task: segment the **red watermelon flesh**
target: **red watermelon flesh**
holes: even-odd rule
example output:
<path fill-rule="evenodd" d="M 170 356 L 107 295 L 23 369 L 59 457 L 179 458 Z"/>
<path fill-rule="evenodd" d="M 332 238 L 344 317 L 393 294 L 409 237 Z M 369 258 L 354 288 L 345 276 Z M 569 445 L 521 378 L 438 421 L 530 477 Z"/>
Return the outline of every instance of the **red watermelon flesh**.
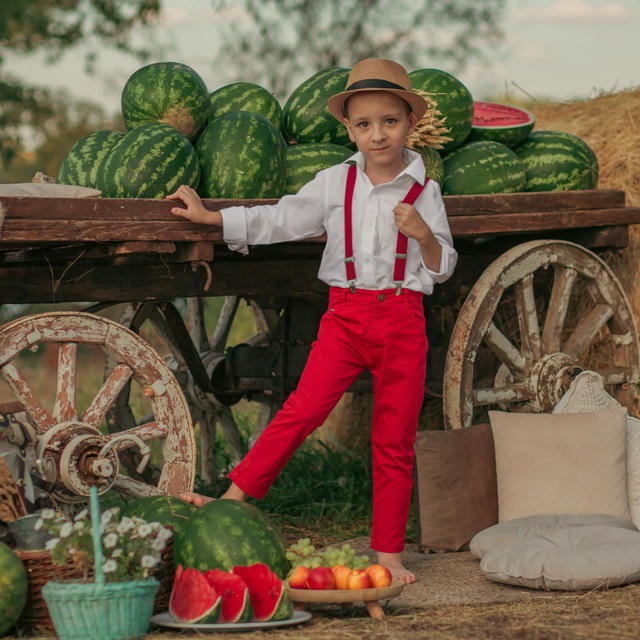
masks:
<path fill-rule="evenodd" d="M 199 570 L 191 568 L 183 569 L 181 564 L 177 566 L 170 600 L 169 609 L 170 616 L 176 621 L 188 623 L 210 623 L 217 622 L 219 618 L 222 599 Z"/>
<path fill-rule="evenodd" d="M 253 612 L 250 599 L 249 591 L 243 579 L 238 575 L 218 569 L 210 569 L 203 574 L 209 583 L 222 598 L 220 622 L 227 623 L 245 622 L 253 619 Z"/>
<path fill-rule="evenodd" d="M 272 621 L 288 619 L 293 616 L 293 606 L 286 594 L 282 580 L 263 563 L 257 563 L 250 566 L 234 566 L 232 572 L 243 579 L 248 588 L 255 621 Z"/>
<path fill-rule="evenodd" d="M 530 112 L 524 109 L 510 105 L 488 102 L 475 101 L 471 135 L 468 141 L 487 140 L 499 142 L 507 146 L 512 147 L 524 141 L 529 135 L 535 123 L 535 116 Z"/>

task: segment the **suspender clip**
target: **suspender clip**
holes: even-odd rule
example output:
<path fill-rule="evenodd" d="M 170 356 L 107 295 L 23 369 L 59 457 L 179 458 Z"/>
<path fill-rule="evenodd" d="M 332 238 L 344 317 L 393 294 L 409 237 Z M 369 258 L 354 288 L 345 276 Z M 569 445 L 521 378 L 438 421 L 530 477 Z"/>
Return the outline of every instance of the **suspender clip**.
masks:
<path fill-rule="evenodd" d="M 395 255 L 396 259 L 407 259 L 407 253 L 396 253 Z"/>
<path fill-rule="evenodd" d="M 354 257 L 352 256 L 348 257 L 345 257 L 344 262 L 347 263 L 354 263 Z"/>
<path fill-rule="evenodd" d="M 395 286 L 395 295 L 397 296 L 401 295 L 402 289 L 404 283 L 403 282 L 395 281 L 393 283 Z"/>
<path fill-rule="evenodd" d="M 356 286 L 355 281 L 348 281 L 348 284 L 350 292 L 354 294 L 356 293 Z"/>

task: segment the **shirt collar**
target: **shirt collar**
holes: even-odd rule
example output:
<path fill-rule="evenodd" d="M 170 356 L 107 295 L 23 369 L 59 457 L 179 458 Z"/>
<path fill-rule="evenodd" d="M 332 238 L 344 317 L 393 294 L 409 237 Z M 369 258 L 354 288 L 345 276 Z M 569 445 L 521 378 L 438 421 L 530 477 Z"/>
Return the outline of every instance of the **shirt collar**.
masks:
<path fill-rule="evenodd" d="M 405 147 L 403 151 L 403 157 L 407 165 L 395 178 L 394 182 L 406 174 L 421 184 L 424 184 L 426 173 L 421 154 Z M 360 171 L 364 172 L 365 162 L 365 157 L 359 150 L 345 161 L 345 163 L 354 162 Z"/>

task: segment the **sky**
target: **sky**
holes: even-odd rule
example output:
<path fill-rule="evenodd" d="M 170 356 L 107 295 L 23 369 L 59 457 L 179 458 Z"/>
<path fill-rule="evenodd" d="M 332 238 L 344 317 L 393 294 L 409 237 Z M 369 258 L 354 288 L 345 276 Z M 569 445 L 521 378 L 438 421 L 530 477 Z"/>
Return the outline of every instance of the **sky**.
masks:
<path fill-rule="evenodd" d="M 601 93 L 640 86 L 640 0 L 507 0 L 506 20 L 501 25 L 507 38 L 496 49 L 487 51 L 487 60 L 482 63 L 472 61 L 464 71 L 455 74 L 469 89 L 476 100 L 491 99 L 550 99 L 561 101 L 594 97 Z M 152 29 L 134 35 L 139 38 L 152 38 L 160 47 L 166 60 L 176 60 L 192 67 L 202 76 L 210 90 L 241 78 L 230 77 L 214 63 L 217 50 L 215 32 L 233 20 L 242 19 L 242 10 L 233 6 L 222 11 L 214 12 L 210 0 L 164 0 L 163 12 Z M 69 52 L 55 65 L 46 65 L 41 54 L 26 56 L 7 56 L 7 69 L 34 84 L 67 90 L 74 96 L 101 103 L 108 113 L 118 112 L 121 91 L 127 78 L 142 64 L 133 58 L 108 50 L 99 51 L 95 75 L 86 75 L 83 66 L 83 47 Z"/>

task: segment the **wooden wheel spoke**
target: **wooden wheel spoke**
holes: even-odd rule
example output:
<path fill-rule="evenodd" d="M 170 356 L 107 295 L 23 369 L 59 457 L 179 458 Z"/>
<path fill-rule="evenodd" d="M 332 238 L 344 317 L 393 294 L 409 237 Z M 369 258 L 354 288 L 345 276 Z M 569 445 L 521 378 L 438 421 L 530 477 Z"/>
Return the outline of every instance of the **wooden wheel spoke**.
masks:
<path fill-rule="evenodd" d="M 38 432 L 43 433 L 55 424 L 55 419 L 41 403 L 38 398 L 21 372 L 12 362 L 8 362 L 0 368 L 0 372 L 3 378 L 11 389 L 17 401 L 23 405 L 24 409 Z"/>
<path fill-rule="evenodd" d="M 545 319 L 542 336 L 542 348 L 545 353 L 554 353 L 560 351 L 561 340 L 561 336 L 569 306 L 571 292 L 577 277 L 577 271 L 571 267 L 558 266 L 555 270 L 553 286 Z"/>
<path fill-rule="evenodd" d="M 528 401 L 534 396 L 529 384 L 515 384 L 502 387 L 495 387 L 473 389 L 473 402 L 474 406 L 480 406 L 505 403 Z"/>
<path fill-rule="evenodd" d="M 515 291 L 515 298 L 518 322 L 521 340 L 521 348 L 523 353 L 531 360 L 540 358 L 542 354 L 542 347 L 533 286 L 533 274 L 527 274 L 524 278 L 516 283 L 514 287 Z"/>
<path fill-rule="evenodd" d="M 527 363 L 524 357 L 505 335 L 499 330 L 492 321 L 488 327 L 483 339 L 485 343 L 502 362 L 512 371 L 526 372 L 527 368 Z"/>
<path fill-rule="evenodd" d="M 613 315 L 613 309 L 607 304 L 596 304 L 582 319 L 567 340 L 562 349 L 570 358 L 577 360 L 592 342 L 600 330 Z"/>
<path fill-rule="evenodd" d="M 166 438 L 169 433 L 168 427 L 155 421 L 151 421 L 112 435 L 112 438 L 117 439 L 117 442 L 113 448 L 116 452 L 121 452 L 135 445 L 135 439 L 138 438 L 145 442 L 152 440 Z"/>
<path fill-rule="evenodd" d="M 236 296 L 227 296 L 225 300 L 219 316 L 218 321 L 211 339 L 211 350 L 217 353 L 224 351 L 228 335 L 236 312 L 239 304 L 239 298 Z"/>
<path fill-rule="evenodd" d="M 119 364 L 113 370 L 91 403 L 82 416 L 82 421 L 97 428 L 99 427 L 107 412 L 131 377 L 133 372 L 131 368 L 125 364 Z"/>
<path fill-rule="evenodd" d="M 239 460 L 243 458 L 246 453 L 246 445 L 234 418 L 231 409 L 228 407 L 222 407 L 218 413 L 218 417 L 220 425 L 224 433 L 227 438 L 235 460 Z"/>
<path fill-rule="evenodd" d="M 113 487 L 126 494 L 135 497 L 144 497 L 164 494 L 164 492 L 157 487 L 131 478 L 122 474 L 118 474 L 114 481 Z"/>
<path fill-rule="evenodd" d="M 77 421 L 76 389 L 77 381 L 77 343 L 64 343 L 59 346 L 58 353 L 57 388 L 55 404 L 53 411 L 53 417 L 58 422 Z"/>

